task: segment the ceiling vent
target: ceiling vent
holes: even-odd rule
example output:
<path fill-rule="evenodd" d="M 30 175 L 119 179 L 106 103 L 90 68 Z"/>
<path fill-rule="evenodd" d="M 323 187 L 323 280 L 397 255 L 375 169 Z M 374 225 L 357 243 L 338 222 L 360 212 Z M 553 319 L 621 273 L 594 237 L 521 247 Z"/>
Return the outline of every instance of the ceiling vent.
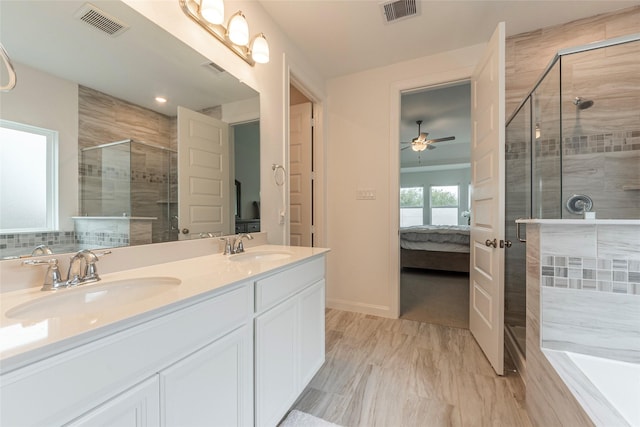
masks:
<path fill-rule="evenodd" d="M 85 3 L 74 15 L 74 17 L 111 36 L 115 37 L 121 34 L 127 30 L 129 26 L 120 20 L 106 13 L 90 3 Z"/>
<path fill-rule="evenodd" d="M 215 73 L 216 75 L 224 73 L 226 70 L 220 66 L 213 62 L 208 62 L 210 63 L 206 63 L 203 65 Z"/>
<path fill-rule="evenodd" d="M 383 14 L 386 23 L 394 22 L 414 16 L 418 16 L 418 2 L 415 0 L 396 0 L 385 2 L 380 4 Z"/>

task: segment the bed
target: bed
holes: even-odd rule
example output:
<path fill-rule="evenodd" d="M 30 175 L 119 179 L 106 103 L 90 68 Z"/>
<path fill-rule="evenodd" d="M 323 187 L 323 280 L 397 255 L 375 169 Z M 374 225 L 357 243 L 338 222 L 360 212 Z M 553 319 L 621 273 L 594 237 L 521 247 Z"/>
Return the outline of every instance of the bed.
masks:
<path fill-rule="evenodd" d="M 401 262 L 401 267 L 460 272 L 469 272 L 469 255 L 470 249 L 469 226 L 424 225 L 400 228 Z"/>

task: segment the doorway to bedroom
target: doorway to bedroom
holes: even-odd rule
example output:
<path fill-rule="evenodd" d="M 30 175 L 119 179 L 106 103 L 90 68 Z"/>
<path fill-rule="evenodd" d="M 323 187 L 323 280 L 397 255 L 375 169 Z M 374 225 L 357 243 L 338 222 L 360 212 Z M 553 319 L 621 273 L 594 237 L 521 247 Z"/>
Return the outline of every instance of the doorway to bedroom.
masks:
<path fill-rule="evenodd" d="M 400 318 L 460 328 L 469 328 L 469 222 L 470 214 L 471 96 L 469 80 L 405 91 L 401 93 L 400 128 Z"/>

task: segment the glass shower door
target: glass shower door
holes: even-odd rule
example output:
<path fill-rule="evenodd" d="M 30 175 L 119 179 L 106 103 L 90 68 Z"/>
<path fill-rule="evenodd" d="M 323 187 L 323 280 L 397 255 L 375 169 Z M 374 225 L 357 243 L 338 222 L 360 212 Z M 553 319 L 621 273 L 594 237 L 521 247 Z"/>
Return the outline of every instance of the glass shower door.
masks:
<path fill-rule="evenodd" d="M 524 243 L 519 242 L 516 236 L 516 219 L 530 217 L 531 207 L 531 158 L 532 124 L 531 98 L 529 97 L 506 127 L 505 168 L 505 239 L 512 242 L 511 247 L 505 248 L 505 327 L 508 338 L 515 342 L 521 355 L 525 355 L 526 297 L 526 247 Z"/>

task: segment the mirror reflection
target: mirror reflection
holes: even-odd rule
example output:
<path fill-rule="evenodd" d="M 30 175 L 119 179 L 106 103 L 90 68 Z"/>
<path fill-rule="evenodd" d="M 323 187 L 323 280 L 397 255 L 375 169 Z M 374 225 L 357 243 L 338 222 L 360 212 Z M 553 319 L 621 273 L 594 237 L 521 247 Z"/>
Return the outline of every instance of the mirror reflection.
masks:
<path fill-rule="evenodd" d="M 2 160 L 0 186 L 0 257 L 26 256 L 48 250 L 59 253 L 79 250 L 161 242 L 244 231 L 259 231 L 259 94 L 216 65 L 119 1 L 85 1 L 58 1 L 0 2 L 0 40 L 14 61 L 18 83 L 12 91 L 0 94 L 0 155 Z"/>

